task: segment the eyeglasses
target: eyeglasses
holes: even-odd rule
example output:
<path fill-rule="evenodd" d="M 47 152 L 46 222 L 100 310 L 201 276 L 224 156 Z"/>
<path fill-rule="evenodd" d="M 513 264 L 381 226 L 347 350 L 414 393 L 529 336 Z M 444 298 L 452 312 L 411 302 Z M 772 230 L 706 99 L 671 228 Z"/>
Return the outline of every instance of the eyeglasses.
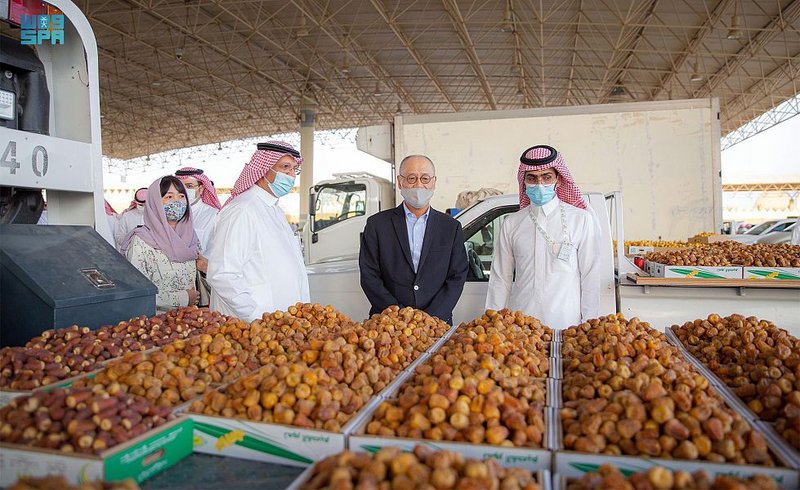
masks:
<path fill-rule="evenodd" d="M 281 163 L 283 164 L 277 164 L 273 166 L 273 170 L 281 172 L 287 174 L 291 172 L 296 176 L 301 174 L 301 168 L 298 164 L 293 166 L 289 164 Z"/>
<path fill-rule="evenodd" d="M 418 181 L 424 185 L 431 183 L 437 177 L 426 174 L 420 176 L 414 175 L 407 175 L 409 176 L 397 175 L 404 179 L 408 184 L 413 185 Z"/>
<path fill-rule="evenodd" d="M 539 176 L 529 174 L 525 175 L 524 180 L 526 184 L 544 184 L 548 185 L 553 183 L 557 180 L 557 176 L 551 173 L 550 173 Z"/>

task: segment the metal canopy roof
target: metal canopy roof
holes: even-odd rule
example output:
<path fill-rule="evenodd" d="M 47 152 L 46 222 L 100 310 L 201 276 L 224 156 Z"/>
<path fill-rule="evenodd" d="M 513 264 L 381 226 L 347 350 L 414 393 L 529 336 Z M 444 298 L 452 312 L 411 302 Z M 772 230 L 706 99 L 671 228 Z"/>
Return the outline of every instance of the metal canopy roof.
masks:
<path fill-rule="evenodd" d="M 328 0 L 256 1 L 238 0 L 89 0 L 79 3 L 94 27 L 100 54 L 104 154 L 126 159 L 169 149 L 297 129 L 300 106 L 316 105 L 320 129 L 358 126 L 390 121 L 396 113 L 428 113 L 692 98 L 715 96 L 720 98 L 723 135 L 800 92 L 800 0 L 472 0 Z"/>

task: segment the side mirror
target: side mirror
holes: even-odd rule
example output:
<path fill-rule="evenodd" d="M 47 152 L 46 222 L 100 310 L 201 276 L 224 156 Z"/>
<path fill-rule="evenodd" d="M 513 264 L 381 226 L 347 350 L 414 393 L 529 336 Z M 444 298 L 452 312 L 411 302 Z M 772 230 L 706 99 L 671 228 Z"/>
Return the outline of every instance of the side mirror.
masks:
<path fill-rule="evenodd" d="M 316 200 L 316 192 L 312 187 L 309 191 L 309 208 L 308 212 L 310 229 L 313 234 L 314 228 Z"/>

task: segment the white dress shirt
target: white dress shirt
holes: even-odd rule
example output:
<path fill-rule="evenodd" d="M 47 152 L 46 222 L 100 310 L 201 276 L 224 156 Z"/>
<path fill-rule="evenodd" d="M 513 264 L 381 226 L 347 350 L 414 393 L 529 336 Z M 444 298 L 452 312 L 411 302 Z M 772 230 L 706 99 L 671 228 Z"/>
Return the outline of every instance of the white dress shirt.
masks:
<path fill-rule="evenodd" d="M 118 218 L 114 231 L 114 238 L 117 249 L 119 249 L 121 243 L 129 233 L 133 231 L 138 226 L 143 225 L 143 207 L 137 207 L 137 208 L 129 210 L 125 210 Z"/>
<path fill-rule="evenodd" d="M 498 310 L 507 307 L 513 310 L 520 310 L 539 319 L 543 324 L 556 329 L 563 329 L 597 316 L 599 306 L 600 286 L 600 276 L 599 259 L 596 255 L 597 245 L 596 228 L 590 212 L 563 203 L 557 197 L 543 206 L 532 205 L 513 214 L 505 219 L 495 248 L 488 289 L 486 308 Z M 565 241 L 560 208 L 565 210 L 567 236 L 572 245 L 567 261 L 561 260 L 530 217 L 531 212 L 558 248 Z"/>
<path fill-rule="evenodd" d="M 195 231 L 198 237 L 200 245 L 200 253 L 204 255 L 208 252 L 216 216 L 218 212 L 217 209 L 203 202 L 202 199 L 198 199 L 191 207 L 192 219 Z"/>
<path fill-rule="evenodd" d="M 207 280 L 212 290 L 210 308 L 226 315 L 233 315 L 248 322 L 261 317 L 262 313 L 286 309 L 297 302 L 310 302 L 308 279 L 298 239 L 292 232 L 284 213 L 277 205 L 278 199 L 260 187 L 256 185 L 240 194 L 218 214 L 207 257 L 208 265 Z"/>
<path fill-rule="evenodd" d="M 403 207 L 406 217 L 406 224 L 410 249 L 415 273 L 417 270 L 421 255 L 421 250 L 427 226 L 427 223 L 431 208 L 429 206 L 425 213 L 418 218 L 404 203 Z"/>

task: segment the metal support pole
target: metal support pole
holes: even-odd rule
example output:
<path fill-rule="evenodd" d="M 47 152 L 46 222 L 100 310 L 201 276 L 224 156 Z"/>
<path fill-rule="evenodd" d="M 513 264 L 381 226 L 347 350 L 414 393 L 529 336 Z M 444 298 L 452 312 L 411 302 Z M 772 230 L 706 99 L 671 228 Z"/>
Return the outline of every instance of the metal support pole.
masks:
<path fill-rule="evenodd" d="M 309 195 L 309 189 L 314 183 L 313 171 L 314 159 L 313 148 L 316 112 L 314 107 L 304 106 L 300 112 L 300 150 L 303 160 L 302 171 L 300 177 L 299 189 L 300 197 L 299 224 L 302 229 L 308 217 Z"/>

